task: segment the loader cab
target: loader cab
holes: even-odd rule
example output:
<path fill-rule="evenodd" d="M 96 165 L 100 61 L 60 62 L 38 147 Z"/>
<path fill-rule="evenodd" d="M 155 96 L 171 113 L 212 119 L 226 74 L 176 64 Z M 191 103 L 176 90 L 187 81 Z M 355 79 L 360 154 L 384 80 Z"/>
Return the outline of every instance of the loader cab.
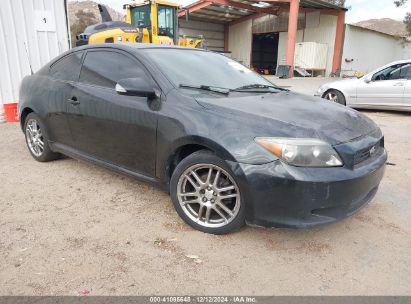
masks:
<path fill-rule="evenodd" d="M 167 45 L 178 44 L 178 26 L 177 13 L 178 5 L 170 2 L 159 0 L 154 1 L 135 2 L 124 6 L 127 12 L 127 22 L 131 24 L 132 26 L 149 34 L 150 43 L 169 44 Z M 145 43 L 149 41 L 141 41 Z"/>
<path fill-rule="evenodd" d="M 167 6 L 165 5 L 158 5 L 157 9 L 158 31 L 158 35 L 163 36 L 167 36 L 174 40 L 176 36 L 176 28 L 175 30 L 176 24 L 176 15 L 177 17 L 176 7 Z"/>
<path fill-rule="evenodd" d="M 151 19 L 150 15 L 151 13 L 151 6 L 148 4 L 145 5 L 132 7 L 130 9 L 130 18 L 131 18 L 130 22 L 133 27 L 138 28 L 142 27 L 144 28 L 151 29 Z"/>

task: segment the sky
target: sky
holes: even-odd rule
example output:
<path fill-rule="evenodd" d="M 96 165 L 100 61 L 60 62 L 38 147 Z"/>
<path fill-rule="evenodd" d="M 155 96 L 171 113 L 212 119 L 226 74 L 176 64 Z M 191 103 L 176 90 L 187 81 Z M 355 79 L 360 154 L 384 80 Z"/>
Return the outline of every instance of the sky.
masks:
<path fill-rule="evenodd" d="M 346 16 L 347 23 L 353 23 L 358 22 L 363 20 L 384 18 L 388 18 L 400 20 L 403 20 L 405 15 L 407 11 L 411 12 L 411 0 L 407 4 L 402 7 L 398 8 L 394 5 L 393 0 L 347 0 L 347 6 L 351 7 Z M 122 5 L 129 0 L 94 0 L 100 3 L 108 5 L 120 12 L 122 12 Z M 185 5 L 195 2 L 197 0 L 173 0 L 175 2 Z"/>

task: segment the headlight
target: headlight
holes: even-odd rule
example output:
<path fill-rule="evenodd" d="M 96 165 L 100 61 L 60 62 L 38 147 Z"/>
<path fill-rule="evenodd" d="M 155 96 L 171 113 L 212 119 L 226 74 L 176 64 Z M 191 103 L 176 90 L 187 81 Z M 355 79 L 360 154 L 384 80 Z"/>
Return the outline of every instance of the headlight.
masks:
<path fill-rule="evenodd" d="M 283 161 L 293 166 L 306 167 L 336 167 L 344 165 L 337 152 L 326 142 L 316 139 L 292 138 L 275 138 L 259 137 L 254 140 L 264 148 L 278 157 Z"/>

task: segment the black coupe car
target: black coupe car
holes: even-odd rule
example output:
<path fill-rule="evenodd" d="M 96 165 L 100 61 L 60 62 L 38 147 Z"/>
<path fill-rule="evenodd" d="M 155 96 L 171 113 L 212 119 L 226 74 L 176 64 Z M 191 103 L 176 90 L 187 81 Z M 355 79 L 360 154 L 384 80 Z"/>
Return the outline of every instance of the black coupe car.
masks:
<path fill-rule="evenodd" d="M 42 162 L 54 160 L 62 154 L 92 162 L 154 184 L 169 192 L 176 210 L 183 220 L 196 229 L 209 233 L 222 234 L 237 230 L 246 223 L 259 226 L 304 228 L 333 222 L 356 212 L 373 198 L 383 176 L 387 156 L 382 132 L 371 120 L 354 110 L 320 99 L 297 94 L 277 87 L 242 65 L 220 54 L 202 50 L 142 44 L 125 45 L 106 44 L 76 48 L 58 57 L 33 75 L 23 79 L 20 94 L 20 118 L 29 151 L 35 159 Z"/>

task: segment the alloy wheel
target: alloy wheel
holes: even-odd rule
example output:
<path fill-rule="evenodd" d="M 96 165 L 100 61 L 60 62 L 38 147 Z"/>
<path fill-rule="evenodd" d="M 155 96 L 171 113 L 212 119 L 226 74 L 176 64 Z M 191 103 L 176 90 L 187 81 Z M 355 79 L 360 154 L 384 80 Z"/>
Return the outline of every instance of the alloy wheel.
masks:
<path fill-rule="evenodd" d="M 30 150 L 36 157 L 40 157 L 43 153 L 44 149 L 44 138 L 39 124 L 37 120 L 33 119 L 31 119 L 27 122 L 26 127 L 26 131 L 25 129 L 27 143 Z"/>
<path fill-rule="evenodd" d="M 338 103 L 338 97 L 335 93 L 331 92 L 330 92 L 326 94 L 325 99 L 329 100 L 330 101 Z"/>
<path fill-rule="evenodd" d="M 241 202 L 240 191 L 235 181 L 231 175 L 223 169 L 218 166 L 211 164 L 199 164 L 189 167 L 180 177 L 177 186 L 177 194 L 178 200 L 184 212 L 191 220 L 200 225 L 205 227 L 216 228 L 225 226 L 235 219 L 239 212 Z"/>

